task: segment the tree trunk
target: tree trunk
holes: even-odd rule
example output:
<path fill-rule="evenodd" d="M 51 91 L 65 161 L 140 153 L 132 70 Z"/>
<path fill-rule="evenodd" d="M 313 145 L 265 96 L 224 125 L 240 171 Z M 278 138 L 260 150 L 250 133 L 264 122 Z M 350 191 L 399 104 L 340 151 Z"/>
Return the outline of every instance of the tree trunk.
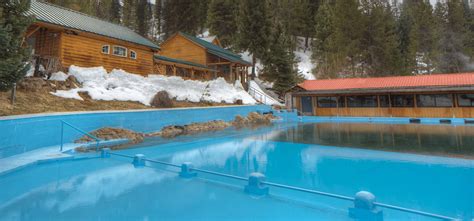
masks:
<path fill-rule="evenodd" d="M 13 106 L 15 102 L 16 96 L 16 82 L 15 84 L 14 82 L 13 87 L 11 90 L 11 99 L 10 97 L 11 101 L 11 105 Z"/>
<path fill-rule="evenodd" d="M 256 76 L 256 58 L 254 54 L 252 56 L 252 68 L 251 79 L 254 80 Z"/>

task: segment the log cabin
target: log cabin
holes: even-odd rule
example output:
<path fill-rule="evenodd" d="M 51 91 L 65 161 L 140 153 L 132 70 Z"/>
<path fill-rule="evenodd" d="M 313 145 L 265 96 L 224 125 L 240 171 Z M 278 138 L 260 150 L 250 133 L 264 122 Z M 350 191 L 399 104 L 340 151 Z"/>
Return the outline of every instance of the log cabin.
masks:
<path fill-rule="evenodd" d="M 303 115 L 324 116 L 367 117 L 402 117 L 425 118 L 474 118 L 474 73 L 462 73 L 458 74 L 445 74 L 410 76 L 385 77 L 373 78 L 355 78 L 320 80 L 307 80 L 293 88 L 290 92 L 287 101 L 291 107 L 300 111 Z"/>
<path fill-rule="evenodd" d="M 102 66 L 108 71 L 115 69 L 122 69 L 128 72 L 138 74 L 145 75 L 153 73 L 154 55 L 159 49 L 157 45 L 126 27 L 108 22 L 76 11 L 37 0 L 32 0 L 30 9 L 26 14 L 33 16 L 36 20 L 28 29 L 25 37 L 25 41 L 33 50 L 33 58 L 38 71 L 40 64 L 44 66 L 47 72 L 65 71 L 71 65 L 75 65 L 85 67 L 93 67 Z"/>
<path fill-rule="evenodd" d="M 252 65 L 241 58 L 241 56 L 221 47 L 220 42 L 217 38 L 209 39 L 203 39 L 180 32 L 178 32 L 170 37 L 161 44 L 159 55 L 155 57 L 155 72 L 164 75 L 175 75 L 187 78 L 197 78 L 214 79 L 218 77 L 223 77 L 229 82 L 240 81 L 245 88 L 248 82 L 248 68 Z M 166 62 L 173 60 L 177 63 L 186 63 L 191 66 L 179 69 Z M 199 74 L 200 77 L 196 77 L 196 67 L 200 67 Z"/>

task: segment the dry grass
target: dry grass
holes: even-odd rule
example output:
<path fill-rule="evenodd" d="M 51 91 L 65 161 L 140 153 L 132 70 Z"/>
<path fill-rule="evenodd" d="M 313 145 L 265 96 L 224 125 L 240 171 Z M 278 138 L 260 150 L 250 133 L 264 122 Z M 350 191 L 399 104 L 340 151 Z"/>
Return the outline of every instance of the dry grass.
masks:
<path fill-rule="evenodd" d="M 25 114 L 42 113 L 62 112 L 85 111 L 108 110 L 119 110 L 142 109 L 149 109 L 152 108 L 137 102 L 109 101 L 99 101 L 90 99 L 87 95 L 81 95 L 84 99 L 84 101 L 61 98 L 50 94 L 48 89 L 36 92 L 20 90 L 17 93 L 16 101 L 14 107 L 10 103 L 10 92 L 0 92 L 0 116 L 17 115 Z M 186 107 L 215 106 L 222 105 L 224 104 L 206 103 L 197 103 L 173 101 L 175 107 Z"/>

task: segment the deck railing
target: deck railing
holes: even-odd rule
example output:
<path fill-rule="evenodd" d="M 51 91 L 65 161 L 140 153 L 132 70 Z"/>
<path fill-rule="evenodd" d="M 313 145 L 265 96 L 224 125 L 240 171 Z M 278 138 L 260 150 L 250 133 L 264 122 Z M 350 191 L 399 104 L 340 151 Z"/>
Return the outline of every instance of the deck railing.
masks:
<path fill-rule="evenodd" d="M 197 168 L 192 167 L 192 163 L 186 163 L 179 165 L 167 162 L 156 160 L 149 159 L 145 158 L 143 154 L 138 154 L 134 156 L 110 152 L 107 148 L 102 150 L 102 157 L 107 157 L 111 155 L 134 159 L 132 163 L 136 166 L 142 162 L 143 167 L 145 161 L 149 162 L 177 168 L 181 168 L 180 177 L 182 173 L 183 174 L 191 174 L 190 178 L 197 175 L 192 173 L 199 172 L 232 179 L 249 182 L 249 185 L 253 185 L 251 183 L 255 181 L 252 176 L 248 178 L 213 171 Z M 258 189 L 261 185 L 265 185 L 284 189 L 307 193 L 348 201 L 354 202 L 354 204 L 357 200 L 357 198 L 320 191 L 297 187 L 276 183 L 264 181 L 261 181 L 256 184 Z M 378 202 L 373 202 L 373 205 L 380 207 L 399 211 L 423 216 L 437 219 L 442 220 L 459 221 L 459 219 L 447 216 L 411 209 Z"/>
<path fill-rule="evenodd" d="M 91 138 L 92 139 L 96 142 L 96 151 L 100 150 L 99 149 L 99 144 L 101 140 L 98 138 L 76 127 L 71 124 L 68 123 L 62 120 L 61 121 L 61 137 L 60 152 L 64 151 L 63 150 L 64 142 L 64 125 L 66 125 L 80 133 L 86 136 Z"/>

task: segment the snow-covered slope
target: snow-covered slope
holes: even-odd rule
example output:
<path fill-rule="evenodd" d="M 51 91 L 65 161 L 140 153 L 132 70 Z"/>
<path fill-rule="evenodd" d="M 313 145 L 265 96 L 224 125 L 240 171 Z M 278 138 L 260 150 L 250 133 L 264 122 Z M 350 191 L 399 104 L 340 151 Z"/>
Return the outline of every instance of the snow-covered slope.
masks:
<path fill-rule="evenodd" d="M 191 80 L 185 80 L 179 77 L 170 77 L 159 75 L 150 75 L 147 77 L 128 73 L 122 70 L 114 70 L 109 73 L 102 67 L 90 68 L 83 68 L 71 65 L 68 75 L 73 75 L 82 84 L 81 88 L 69 90 L 59 90 L 51 94 L 62 97 L 83 100 L 77 92 L 87 92 L 92 99 L 109 101 L 113 100 L 122 101 L 134 101 L 139 102 L 145 105 L 150 105 L 150 101 L 157 92 L 164 90 L 168 92 L 172 98 L 181 101 L 199 102 L 203 101 L 207 102 L 226 103 L 233 103 L 240 98 L 244 104 L 255 104 L 256 102 L 243 88 L 241 84 L 237 82 L 233 85 L 228 83 L 222 78 L 206 82 Z M 57 75 L 62 79 L 64 79 L 61 73 Z"/>

